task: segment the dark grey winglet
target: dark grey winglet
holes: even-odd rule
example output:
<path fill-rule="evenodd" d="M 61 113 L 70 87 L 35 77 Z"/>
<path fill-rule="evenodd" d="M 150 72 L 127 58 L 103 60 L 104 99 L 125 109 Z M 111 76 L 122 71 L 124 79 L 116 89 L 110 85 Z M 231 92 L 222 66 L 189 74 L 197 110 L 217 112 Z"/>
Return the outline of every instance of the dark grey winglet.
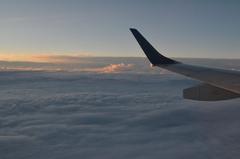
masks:
<path fill-rule="evenodd" d="M 155 66 L 156 65 L 164 65 L 180 63 L 176 61 L 175 61 L 160 54 L 139 32 L 137 29 L 131 28 L 130 29 L 130 30 L 138 42 L 144 52 L 148 58 L 151 63 Z"/>

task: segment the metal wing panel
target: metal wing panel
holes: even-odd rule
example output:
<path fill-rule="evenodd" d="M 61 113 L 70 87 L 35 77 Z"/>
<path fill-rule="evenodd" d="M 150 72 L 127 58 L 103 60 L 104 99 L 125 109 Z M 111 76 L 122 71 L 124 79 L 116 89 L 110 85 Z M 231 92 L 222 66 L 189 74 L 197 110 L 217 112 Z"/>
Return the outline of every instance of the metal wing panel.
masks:
<path fill-rule="evenodd" d="M 130 29 L 136 39 L 149 60 L 153 65 L 154 66 L 158 66 L 176 73 L 181 74 L 186 76 L 203 82 L 214 87 L 218 87 L 219 89 L 223 89 L 227 91 L 228 92 L 229 91 L 234 94 L 240 94 L 240 72 L 238 71 L 233 71 L 214 68 L 211 68 L 196 66 L 184 64 L 166 57 L 159 53 L 136 29 L 130 28 L 132 29 Z"/>

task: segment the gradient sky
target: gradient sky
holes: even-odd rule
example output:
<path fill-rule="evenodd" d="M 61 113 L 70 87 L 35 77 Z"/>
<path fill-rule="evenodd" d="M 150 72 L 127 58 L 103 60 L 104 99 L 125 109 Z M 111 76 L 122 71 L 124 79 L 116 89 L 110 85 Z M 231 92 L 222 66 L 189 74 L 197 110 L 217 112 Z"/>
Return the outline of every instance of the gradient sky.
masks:
<path fill-rule="evenodd" d="M 138 45 L 129 31 L 129 27 L 134 27 L 140 30 L 146 37 L 158 49 L 164 54 L 173 57 L 193 57 L 216 58 L 240 58 L 240 1 L 228 0 L 161 0 L 60 0 L 0 0 L 0 52 L 2 55 L 9 54 L 57 54 L 74 55 L 79 54 L 95 56 L 144 56 Z"/>

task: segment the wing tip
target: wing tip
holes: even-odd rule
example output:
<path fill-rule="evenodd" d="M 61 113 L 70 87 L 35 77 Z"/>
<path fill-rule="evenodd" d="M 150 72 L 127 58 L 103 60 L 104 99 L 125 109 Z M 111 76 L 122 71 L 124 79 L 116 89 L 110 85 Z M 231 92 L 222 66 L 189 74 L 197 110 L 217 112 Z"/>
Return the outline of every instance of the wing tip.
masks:
<path fill-rule="evenodd" d="M 135 28 L 129 28 L 130 31 L 137 31 L 137 29 Z"/>
<path fill-rule="evenodd" d="M 138 30 L 134 28 L 130 28 L 130 30 L 138 42 L 144 52 L 148 58 L 149 60 L 153 65 L 154 66 L 162 64 L 173 64 L 180 63 L 176 61 L 166 57 L 161 54 L 146 40 Z"/>

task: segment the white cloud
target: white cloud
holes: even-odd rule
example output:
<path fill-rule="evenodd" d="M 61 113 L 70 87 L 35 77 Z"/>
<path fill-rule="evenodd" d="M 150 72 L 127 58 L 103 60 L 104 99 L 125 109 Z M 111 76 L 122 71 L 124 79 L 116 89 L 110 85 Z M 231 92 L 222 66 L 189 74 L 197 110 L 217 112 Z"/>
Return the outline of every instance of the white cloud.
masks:
<path fill-rule="evenodd" d="M 6 72 L 0 74 L 0 153 L 1 159 L 14 159 L 18 158 L 37 159 L 51 159 L 55 158 L 62 159 L 69 158 L 73 159 L 84 158 L 114 158 L 119 159 L 126 158 L 164 158 L 168 159 L 183 158 L 229 158 L 239 158 L 239 136 L 240 132 L 239 123 L 239 100 L 212 103 L 206 102 L 195 102 L 183 100 L 181 96 L 181 90 L 193 82 L 175 75 L 138 74 L 84 73 L 66 73 L 28 72 Z M 126 64 L 119 64 L 95 67 L 116 72 L 116 70 L 125 71 L 133 67 Z"/>
<path fill-rule="evenodd" d="M 92 68 L 82 69 L 85 71 L 100 73 L 119 73 L 129 71 L 132 69 L 134 65 L 132 64 L 127 64 L 121 63 L 119 64 L 111 64 L 107 66 L 103 67 L 96 68 Z"/>

